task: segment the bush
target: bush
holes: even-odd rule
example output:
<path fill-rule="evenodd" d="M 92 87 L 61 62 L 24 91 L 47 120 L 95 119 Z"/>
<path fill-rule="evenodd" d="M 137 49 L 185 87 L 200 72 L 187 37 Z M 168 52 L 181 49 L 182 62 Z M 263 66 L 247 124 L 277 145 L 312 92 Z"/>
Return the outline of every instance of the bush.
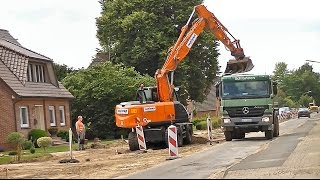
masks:
<path fill-rule="evenodd" d="M 196 129 L 199 130 L 206 130 L 207 128 L 207 121 L 201 121 L 197 124 L 196 125 Z"/>
<path fill-rule="evenodd" d="M 192 122 L 194 126 L 195 126 L 197 130 L 206 130 L 207 128 L 207 119 L 205 118 L 201 118 L 197 119 Z M 213 129 L 220 128 L 221 126 L 221 122 L 220 117 L 211 117 L 212 127 Z"/>
<path fill-rule="evenodd" d="M 16 155 L 18 154 L 16 151 L 12 151 L 7 154 L 9 155 L 13 155 L 11 156 Z"/>
<path fill-rule="evenodd" d="M 219 117 L 215 117 L 211 119 L 212 123 L 213 130 L 214 129 L 222 127 L 221 126 L 221 118 Z"/>
<path fill-rule="evenodd" d="M 48 129 L 48 133 L 49 132 L 51 136 L 56 136 L 58 132 L 58 128 L 54 127 L 52 127 Z"/>
<path fill-rule="evenodd" d="M 12 145 L 16 146 L 16 150 L 18 158 L 16 159 L 19 161 L 20 161 L 22 154 L 22 146 L 25 141 L 24 135 L 21 133 L 17 132 L 14 132 L 10 133 L 7 137 L 7 142 L 11 144 Z"/>
<path fill-rule="evenodd" d="M 40 147 L 37 144 L 37 139 L 41 138 L 42 137 L 47 137 L 48 135 L 49 134 L 45 131 L 40 129 L 33 129 L 29 132 L 28 136 L 29 137 L 27 138 L 33 142 L 35 147 L 38 148 Z"/>
<path fill-rule="evenodd" d="M 35 148 L 33 147 L 30 148 L 30 153 L 33 154 L 35 153 Z"/>
<path fill-rule="evenodd" d="M 68 140 L 69 138 L 69 132 L 64 130 L 60 130 L 61 131 L 58 131 L 57 135 L 59 138 L 60 136 L 62 140 L 63 139 Z"/>
<path fill-rule="evenodd" d="M 52 145 L 52 138 L 50 137 L 42 137 L 38 139 L 37 138 L 37 142 L 38 146 L 43 148 L 45 152 L 46 150 L 46 148 Z"/>
<path fill-rule="evenodd" d="M 32 141 L 28 140 L 26 140 L 23 144 L 22 146 L 24 150 L 28 150 L 33 146 Z"/>

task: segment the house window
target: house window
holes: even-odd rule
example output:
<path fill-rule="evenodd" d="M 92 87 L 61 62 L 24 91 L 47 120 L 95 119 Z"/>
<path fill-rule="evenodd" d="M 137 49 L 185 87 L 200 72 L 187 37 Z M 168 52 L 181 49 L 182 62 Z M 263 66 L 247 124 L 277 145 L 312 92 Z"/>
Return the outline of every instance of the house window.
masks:
<path fill-rule="evenodd" d="M 29 120 L 28 111 L 28 107 L 24 106 L 21 106 L 20 109 L 20 116 L 21 126 L 22 128 L 27 127 L 29 127 Z"/>
<path fill-rule="evenodd" d="M 28 81 L 33 82 L 45 82 L 44 69 L 44 65 L 39 64 L 35 64 L 29 63 L 27 71 L 27 75 L 28 75 L 27 77 Z"/>
<path fill-rule="evenodd" d="M 49 106 L 49 110 L 50 122 L 50 126 L 56 126 L 55 115 L 55 111 L 54 106 Z"/>
<path fill-rule="evenodd" d="M 66 123 L 65 118 L 65 113 L 64 106 L 59 106 L 59 110 L 60 120 L 60 124 L 61 126 L 65 126 L 66 125 L 65 121 Z"/>

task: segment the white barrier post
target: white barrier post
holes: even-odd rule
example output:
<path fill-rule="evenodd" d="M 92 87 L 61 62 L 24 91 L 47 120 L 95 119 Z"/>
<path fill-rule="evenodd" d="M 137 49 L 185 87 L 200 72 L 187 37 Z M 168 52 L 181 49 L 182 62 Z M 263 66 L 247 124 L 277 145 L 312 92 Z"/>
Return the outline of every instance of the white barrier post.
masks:
<path fill-rule="evenodd" d="M 177 127 L 173 125 L 170 125 L 168 128 L 168 138 L 167 136 L 168 140 L 169 152 L 169 157 L 168 159 L 170 160 L 178 158 L 178 150 L 177 133 Z"/>
<path fill-rule="evenodd" d="M 207 121 L 207 125 L 208 135 L 208 139 L 210 143 L 211 146 L 212 144 L 212 139 L 213 141 L 212 132 L 212 124 L 211 119 L 209 114 L 208 113 Z"/>
<path fill-rule="evenodd" d="M 140 150 L 146 150 L 147 148 L 146 149 L 146 144 L 144 135 L 143 128 L 143 127 L 139 125 L 137 126 L 136 127 L 136 131 L 139 147 Z"/>
<path fill-rule="evenodd" d="M 70 127 L 69 129 L 69 145 L 70 155 L 70 159 L 73 159 L 72 152 L 72 131 Z"/>

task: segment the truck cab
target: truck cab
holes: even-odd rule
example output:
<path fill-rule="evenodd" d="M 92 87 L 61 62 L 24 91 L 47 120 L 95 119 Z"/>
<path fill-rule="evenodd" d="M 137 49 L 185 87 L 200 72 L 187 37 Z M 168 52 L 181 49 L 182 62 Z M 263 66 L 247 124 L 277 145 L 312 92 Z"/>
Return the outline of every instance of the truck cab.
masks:
<path fill-rule="evenodd" d="M 319 108 L 315 103 L 315 101 L 311 102 L 313 103 L 309 103 L 309 111 L 311 112 L 315 112 L 319 113 Z"/>
<path fill-rule="evenodd" d="M 235 74 L 222 76 L 220 82 L 216 85 L 217 93 L 216 95 L 220 102 L 220 106 L 221 124 L 227 141 L 231 141 L 233 139 L 241 139 L 245 137 L 245 133 L 252 132 L 258 132 L 260 131 L 265 132 L 265 136 L 268 140 L 279 135 L 278 105 L 274 100 L 274 98 L 277 93 L 277 83 L 272 81 L 269 75 L 236 74 Z"/>

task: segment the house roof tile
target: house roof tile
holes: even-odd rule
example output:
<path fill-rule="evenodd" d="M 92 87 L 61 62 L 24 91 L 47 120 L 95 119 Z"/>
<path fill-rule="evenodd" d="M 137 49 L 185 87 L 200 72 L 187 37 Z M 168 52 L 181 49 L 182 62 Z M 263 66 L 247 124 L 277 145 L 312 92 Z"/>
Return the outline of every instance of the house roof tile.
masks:
<path fill-rule="evenodd" d="M 26 80 L 26 76 L 28 63 L 28 57 L 21 55 L 17 53 L 12 50 L 8 49 L 0 45 L 0 62 L 1 60 L 8 69 L 17 77 L 22 84 L 24 84 Z"/>
<path fill-rule="evenodd" d="M 32 51 L 20 45 L 17 40 L 13 38 L 7 30 L 0 29 L 0 77 L 18 96 L 23 97 L 44 97 L 67 98 L 73 98 L 73 95 L 60 83 L 56 86 L 50 83 L 42 83 L 28 82 L 26 81 L 27 75 L 26 76 L 28 65 L 29 59 L 35 59 L 44 60 L 51 63 L 52 61 L 51 59 L 38 53 Z"/>
<path fill-rule="evenodd" d="M 9 41 L 5 39 L 0 39 L 0 45 L 5 47 L 16 52 L 28 57 L 44 60 L 51 61 L 53 60 L 45 56 L 30 50 L 22 46 L 20 46 Z"/>
<path fill-rule="evenodd" d="M 52 84 L 48 83 L 44 83 L 26 82 L 25 85 L 19 82 L 19 81 L 16 76 L 12 73 L 10 71 L 4 64 L 1 60 L 0 62 L 0 77 L 18 96 L 23 97 L 45 97 L 66 98 L 73 98 L 73 95 L 60 83 L 59 82 L 59 87 L 57 87 Z"/>
<path fill-rule="evenodd" d="M 202 112 L 205 111 L 211 111 L 216 110 L 215 104 L 216 100 L 215 91 L 215 87 L 216 86 L 212 85 L 209 93 L 206 98 L 202 103 L 198 102 L 196 102 L 194 103 L 197 110 L 198 111 Z"/>
<path fill-rule="evenodd" d="M 17 39 L 16 39 L 12 36 L 11 35 L 8 31 L 4 29 L 0 29 L 0 39 L 4 39 L 9 41 L 20 46 L 22 45 L 17 41 Z"/>

